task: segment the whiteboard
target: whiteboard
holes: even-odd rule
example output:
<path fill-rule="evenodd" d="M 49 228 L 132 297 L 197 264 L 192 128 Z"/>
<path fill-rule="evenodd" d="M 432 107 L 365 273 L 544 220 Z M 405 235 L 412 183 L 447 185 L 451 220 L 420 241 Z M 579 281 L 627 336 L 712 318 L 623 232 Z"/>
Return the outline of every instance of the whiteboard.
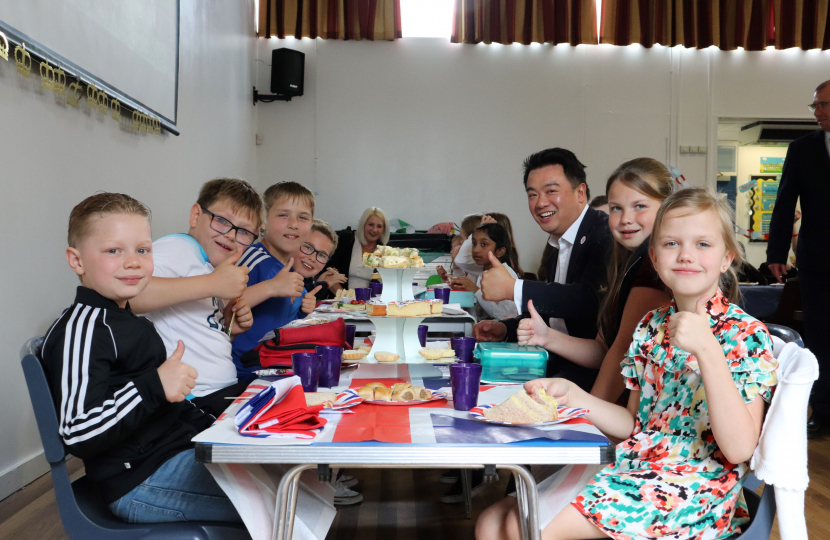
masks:
<path fill-rule="evenodd" d="M 178 60 L 179 0 L 0 0 L 0 20 L 118 90 L 171 122 L 176 123 Z"/>

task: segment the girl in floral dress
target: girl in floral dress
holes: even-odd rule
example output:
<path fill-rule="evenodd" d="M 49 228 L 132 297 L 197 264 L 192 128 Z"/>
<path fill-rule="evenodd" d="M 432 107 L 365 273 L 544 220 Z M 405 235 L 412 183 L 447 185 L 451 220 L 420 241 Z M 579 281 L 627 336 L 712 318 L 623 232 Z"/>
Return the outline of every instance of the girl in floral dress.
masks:
<path fill-rule="evenodd" d="M 608 436 L 625 440 L 616 447 L 616 463 L 598 472 L 571 504 L 554 515 L 545 516 L 541 507 L 542 537 L 547 540 L 586 540 L 606 536 L 620 540 L 633 538 L 716 539 L 738 534 L 749 518 L 741 492 L 749 460 L 758 442 L 764 414 L 764 400 L 769 401 L 776 379 L 771 340 L 765 326 L 731 303 L 739 294 L 733 268 L 740 264 L 740 252 L 734 238 L 732 213 L 728 203 L 704 189 L 685 189 L 665 200 L 656 218 L 651 241 L 650 256 L 661 279 L 672 290 L 672 304 L 648 313 L 636 328 L 632 343 L 622 363 L 622 373 L 631 392 L 626 409 L 598 399 L 564 379 L 540 379 L 525 384 L 528 393 L 542 387 L 562 405 L 589 409 L 588 419 Z M 488 508 L 480 517 L 476 529 L 477 539 L 520 538 L 516 500 L 509 498 Z"/>

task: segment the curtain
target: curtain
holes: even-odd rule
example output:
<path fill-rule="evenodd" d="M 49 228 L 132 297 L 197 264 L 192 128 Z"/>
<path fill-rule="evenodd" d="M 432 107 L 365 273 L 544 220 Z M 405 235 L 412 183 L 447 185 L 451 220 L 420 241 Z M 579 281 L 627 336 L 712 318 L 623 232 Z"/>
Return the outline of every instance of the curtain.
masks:
<path fill-rule="evenodd" d="M 649 48 L 658 43 L 667 46 L 681 45 L 685 47 L 702 49 L 713 45 L 724 50 L 733 50 L 739 47 L 749 50 L 762 50 L 777 43 L 775 33 L 778 3 L 787 4 L 796 0 L 604 0 L 602 5 L 601 42 L 617 45 L 637 43 Z M 800 0 L 802 4 L 811 0 Z M 823 0 L 825 6 L 829 0 Z"/>
<path fill-rule="evenodd" d="M 532 43 L 568 43 L 572 45 L 597 43 L 596 13 L 596 0 L 455 0 L 451 43 L 493 43 L 510 44 L 516 42 L 528 45 Z"/>
<path fill-rule="evenodd" d="M 258 36 L 267 38 L 272 37 L 285 38 L 286 36 L 331 39 L 356 40 L 395 40 L 402 36 L 401 27 L 400 0 L 260 0 Z"/>
<path fill-rule="evenodd" d="M 807 50 L 816 48 L 825 49 L 830 49 L 830 22 L 828 18 L 830 12 L 828 8 L 829 0 L 775 0 L 775 48 L 780 49 L 795 47 Z"/>

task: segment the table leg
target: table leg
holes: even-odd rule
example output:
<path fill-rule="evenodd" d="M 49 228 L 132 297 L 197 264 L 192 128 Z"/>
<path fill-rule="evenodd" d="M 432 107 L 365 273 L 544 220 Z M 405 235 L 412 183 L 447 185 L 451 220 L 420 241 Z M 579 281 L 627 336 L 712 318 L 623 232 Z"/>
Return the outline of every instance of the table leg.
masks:
<path fill-rule="evenodd" d="M 468 469 L 462 469 L 461 471 L 462 493 L 464 501 L 465 507 L 466 518 L 471 520 L 472 495 L 471 490 L 472 492 L 472 470 Z"/>
<path fill-rule="evenodd" d="M 297 504 L 298 496 L 300 488 L 300 482 L 302 470 L 293 477 L 292 488 L 291 492 L 289 494 L 288 502 L 289 506 L 287 515 L 288 519 L 287 528 L 287 533 L 284 540 L 292 540 L 293 536 L 293 530 Z"/>
<path fill-rule="evenodd" d="M 528 521 L 528 511 L 525 485 L 523 479 L 516 473 L 514 473 L 514 477 L 516 490 L 517 506 L 520 524 L 520 537 L 524 540 L 529 540 Z"/>
<path fill-rule="evenodd" d="M 539 528 L 538 511 L 538 493 L 535 480 L 528 470 L 524 467 L 520 465 L 499 465 L 498 467 L 512 471 L 517 478 L 517 499 L 519 494 L 519 489 L 523 489 L 524 497 L 527 501 L 527 527 L 530 540 L 541 540 L 541 532 Z M 522 487 L 518 486 L 522 483 Z"/>
<path fill-rule="evenodd" d="M 285 540 L 285 534 L 289 520 L 292 526 L 293 524 L 294 513 L 292 509 L 290 517 L 288 515 L 290 501 L 294 501 L 294 510 L 296 507 L 296 498 L 297 494 L 299 477 L 304 470 L 316 467 L 316 464 L 302 464 L 289 469 L 282 478 L 277 489 L 274 519 L 274 529 L 272 535 L 272 540 Z M 288 539 L 290 540 L 290 533 Z"/>

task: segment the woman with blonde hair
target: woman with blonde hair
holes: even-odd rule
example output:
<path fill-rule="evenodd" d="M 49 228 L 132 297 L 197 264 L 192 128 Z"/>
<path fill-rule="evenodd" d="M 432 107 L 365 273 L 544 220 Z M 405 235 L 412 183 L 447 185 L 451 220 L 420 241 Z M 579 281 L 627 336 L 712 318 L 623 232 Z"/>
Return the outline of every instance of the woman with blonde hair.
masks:
<path fill-rule="evenodd" d="M 374 269 L 364 267 L 362 261 L 363 254 L 374 252 L 378 245 L 384 245 L 388 242 L 390 235 L 389 222 L 383 210 L 377 207 L 369 207 L 363 213 L 355 231 L 349 227 L 337 232 L 338 239 L 337 248 L 330 260 L 330 266 L 342 274 L 347 276 L 348 280 L 342 287 L 347 288 L 368 287 Z M 340 288 L 336 285 L 333 290 Z"/>

